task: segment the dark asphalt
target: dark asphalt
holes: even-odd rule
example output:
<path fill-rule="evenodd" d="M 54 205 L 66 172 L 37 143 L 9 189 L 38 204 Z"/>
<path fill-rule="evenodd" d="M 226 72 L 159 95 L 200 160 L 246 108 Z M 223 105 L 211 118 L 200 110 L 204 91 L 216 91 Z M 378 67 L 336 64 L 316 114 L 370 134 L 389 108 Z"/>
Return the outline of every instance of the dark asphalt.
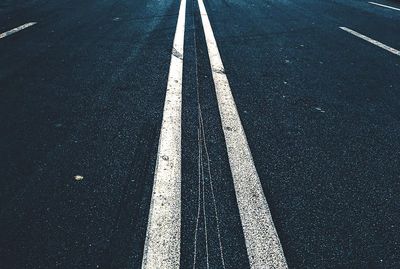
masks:
<path fill-rule="evenodd" d="M 0 40 L 0 269 L 40 268 L 140 268 L 144 245 L 171 52 L 180 1 L 132 0 L 3 0 L 0 4 L 0 33 L 34 20 L 37 25 Z M 367 1 L 325 0 L 204 0 L 258 173 L 290 268 L 400 268 L 400 57 L 340 30 L 341 25 L 400 50 L 400 12 L 371 5 Z M 204 171 L 210 169 L 211 177 L 205 174 L 205 196 L 210 268 L 222 268 L 217 235 L 220 229 L 226 268 L 248 268 L 249 264 L 219 114 L 197 2 L 188 0 L 186 19 L 182 123 L 182 217 L 181 268 L 192 268 L 194 256 L 194 234 L 198 205 L 198 150 L 199 106 L 203 120 L 205 138 L 210 160 L 203 163 Z M 196 263 L 199 268 L 206 268 L 205 238 L 199 236 Z M 213 186 L 219 221 L 217 225 L 210 182 Z M 400 7 L 399 1 L 380 0 L 379 3 Z M 204 218 L 199 218 L 200 234 L 204 233 Z M 74 179 L 75 175 L 84 176 L 80 182 Z"/>

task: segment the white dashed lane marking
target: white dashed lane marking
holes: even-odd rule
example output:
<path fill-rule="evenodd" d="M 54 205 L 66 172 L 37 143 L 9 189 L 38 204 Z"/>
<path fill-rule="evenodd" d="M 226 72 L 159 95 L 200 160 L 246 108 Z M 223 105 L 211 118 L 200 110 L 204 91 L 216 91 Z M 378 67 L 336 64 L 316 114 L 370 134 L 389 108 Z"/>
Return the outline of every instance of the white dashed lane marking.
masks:
<path fill-rule="evenodd" d="M 396 8 L 391 6 L 386 5 L 374 2 L 368 2 L 368 3 L 378 6 L 394 10 L 399 11 L 400 11 L 400 8 Z"/>
<path fill-rule="evenodd" d="M 379 47 L 392 53 L 398 56 L 400 56 L 400 51 L 386 45 L 378 41 L 368 37 L 355 31 L 350 29 L 346 27 L 338 27 L 341 29 L 353 35 Z"/>
<path fill-rule="evenodd" d="M 182 88 L 183 56 L 186 6 L 186 0 L 181 0 L 175 35 L 173 45 L 163 114 L 163 118 L 159 142 L 153 189 L 146 238 L 142 263 L 142 268 L 150 269 L 157 268 L 169 269 L 174 268 L 179 268 L 180 262 L 181 214 L 181 122 Z"/>
<path fill-rule="evenodd" d="M 10 30 L 6 32 L 0 34 L 0 39 L 1 39 L 16 33 L 27 28 L 32 26 L 38 23 L 36 22 L 30 22 L 25 24 Z"/>
<path fill-rule="evenodd" d="M 217 98 L 228 154 L 229 161 L 233 178 L 239 211 L 246 243 L 247 251 L 251 268 L 287 268 L 287 264 L 270 212 L 253 160 L 230 87 L 219 52 L 217 45 L 207 13 L 204 4 L 202 0 L 198 0 L 202 22 L 206 40 L 208 51 Z"/>

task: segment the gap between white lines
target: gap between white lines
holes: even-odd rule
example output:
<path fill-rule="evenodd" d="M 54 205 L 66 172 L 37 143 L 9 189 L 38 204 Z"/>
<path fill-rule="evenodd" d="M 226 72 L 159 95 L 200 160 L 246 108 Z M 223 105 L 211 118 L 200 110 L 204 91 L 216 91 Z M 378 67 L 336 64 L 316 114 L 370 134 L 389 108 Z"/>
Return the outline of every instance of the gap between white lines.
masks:
<path fill-rule="evenodd" d="M 25 24 L 10 30 L 6 32 L 0 34 L 0 39 L 4 38 L 20 31 L 36 24 L 38 23 L 36 22 L 30 22 Z"/>
<path fill-rule="evenodd" d="M 163 118 L 160 135 L 152 195 L 145 243 L 142 264 L 143 269 L 161 268 L 166 269 L 179 268 L 180 262 L 181 212 L 181 118 L 182 96 L 182 83 L 185 21 L 186 5 L 186 0 L 181 0 L 176 29 L 173 44 L 166 94 L 163 113 Z"/>
<path fill-rule="evenodd" d="M 396 8 L 391 6 L 386 5 L 374 2 L 368 2 L 368 3 L 382 7 L 383 7 L 394 10 L 399 11 L 400 11 L 400 8 Z"/>
<path fill-rule="evenodd" d="M 378 41 L 368 37 L 355 31 L 350 29 L 346 27 L 338 27 L 341 29 L 351 34 L 368 42 L 375 45 L 392 53 L 398 56 L 400 56 L 400 51 L 386 45 Z"/>
<path fill-rule="evenodd" d="M 269 208 L 253 160 L 244 131 L 228 81 L 208 16 L 204 5 L 203 0 L 198 0 L 201 18 L 205 35 L 207 46 L 217 98 L 228 155 L 230 165 L 233 178 L 239 211 L 246 243 L 247 251 L 251 268 L 288 268 L 279 238 L 275 228 Z"/>

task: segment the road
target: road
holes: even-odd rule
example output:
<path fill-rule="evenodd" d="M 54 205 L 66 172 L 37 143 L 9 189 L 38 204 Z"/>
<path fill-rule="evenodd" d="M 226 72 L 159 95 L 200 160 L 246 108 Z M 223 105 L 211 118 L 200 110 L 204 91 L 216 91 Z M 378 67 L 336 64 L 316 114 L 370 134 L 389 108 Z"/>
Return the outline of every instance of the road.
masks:
<path fill-rule="evenodd" d="M 400 2 L 393 0 L 370 2 L 363 0 L 256 0 L 250 1 L 228 0 L 142 0 L 63 0 L 3 0 L 0 4 L 0 209 L 0 269 L 36 268 L 361 268 L 400 268 Z"/>

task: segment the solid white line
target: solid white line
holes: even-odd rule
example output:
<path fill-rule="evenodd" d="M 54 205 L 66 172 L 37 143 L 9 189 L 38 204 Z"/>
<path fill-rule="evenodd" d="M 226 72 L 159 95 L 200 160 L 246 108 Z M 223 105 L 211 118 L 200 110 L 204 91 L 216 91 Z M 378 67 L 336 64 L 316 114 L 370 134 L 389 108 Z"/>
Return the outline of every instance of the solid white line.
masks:
<path fill-rule="evenodd" d="M 205 35 L 212 72 L 218 103 L 228 154 L 239 210 L 241 220 L 243 228 L 248 255 L 251 268 L 288 268 L 284 255 L 268 206 L 252 157 L 236 106 L 223 65 L 216 42 L 203 1 L 204 0 L 198 0 L 203 27 Z"/>
<path fill-rule="evenodd" d="M 4 38 L 20 31 L 36 24 L 38 23 L 36 22 L 30 22 L 25 24 L 10 30 L 6 32 L 0 34 L 0 39 Z"/>
<path fill-rule="evenodd" d="M 357 32 L 346 27 L 338 27 L 341 29 L 349 33 L 366 41 L 375 45 L 392 53 L 396 55 L 400 56 L 400 51 L 386 45 L 380 42 L 370 38 Z"/>
<path fill-rule="evenodd" d="M 181 0 L 175 35 L 173 44 L 166 95 L 163 114 L 163 119 L 159 142 L 152 197 L 142 264 L 142 268 L 150 269 L 157 268 L 169 269 L 174 268 L 179 268 L 180 262 L 181 202 L 181 119 L 183 56 L 186 6 L 186 0 Z"/>
<path fill-rule="evenodd" d="M 368 3 L 379 6 L 387 8 L 398 11 L 400 11 L 400 8 L 396 8 L 391 6 L 386 5 L 374 2 L 368 2 Z"/>

